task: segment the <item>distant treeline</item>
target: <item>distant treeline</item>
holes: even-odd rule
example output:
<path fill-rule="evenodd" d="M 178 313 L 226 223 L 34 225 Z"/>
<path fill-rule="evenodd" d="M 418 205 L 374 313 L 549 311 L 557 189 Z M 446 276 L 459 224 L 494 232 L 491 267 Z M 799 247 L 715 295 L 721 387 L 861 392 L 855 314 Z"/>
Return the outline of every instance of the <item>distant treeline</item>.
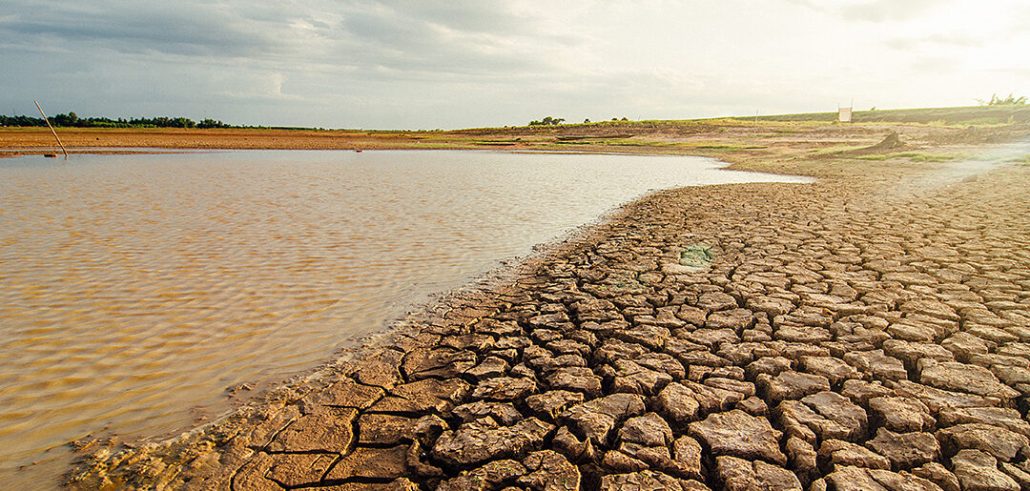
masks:
<path fill-rule="evenodd" d="M 54 126 L 67 127 L 110 128 L 228 128 L 235 127 L 221 121 L 208 118 L 198 122 L 184 117 L 156 117 L 148 118 L 144 117 L 128 119 L 122 118 L 115 119 L 103 117 L 79 117 L 74 111 L 66 114 L 58 114 L 50 117 L 50 121 Z M 18 126 L 23 127 L 46 126 L 45 122 L 41 117 L 0 115 L 0 126 Z"/>

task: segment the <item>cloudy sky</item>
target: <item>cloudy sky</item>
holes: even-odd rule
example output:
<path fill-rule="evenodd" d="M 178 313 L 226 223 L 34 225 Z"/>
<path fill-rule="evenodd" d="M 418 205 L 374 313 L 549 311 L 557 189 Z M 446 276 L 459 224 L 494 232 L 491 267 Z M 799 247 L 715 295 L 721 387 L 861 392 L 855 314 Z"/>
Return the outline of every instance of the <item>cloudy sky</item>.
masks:
<path fill-rule="evenodd" d="M 4 0 L 0 15 L 0 114 L 32 114 L 32 99 L 40 99 L 50 113 L 73 111 L 86 116 L 182 115 L 198 119 L 212 117 L 234 123 L 352 128 L 448 128 L 521 124 L 550 114 L 574 121 L 626 116 L 632 119 L 683 118 L 832 110 L 853 99 L 858 109 L 958 105 L 972 105 L 993 93 L 1030 95 L 1030 6 L 1025 0 L 889 0 L 477 1 L 223 0 Z"/>

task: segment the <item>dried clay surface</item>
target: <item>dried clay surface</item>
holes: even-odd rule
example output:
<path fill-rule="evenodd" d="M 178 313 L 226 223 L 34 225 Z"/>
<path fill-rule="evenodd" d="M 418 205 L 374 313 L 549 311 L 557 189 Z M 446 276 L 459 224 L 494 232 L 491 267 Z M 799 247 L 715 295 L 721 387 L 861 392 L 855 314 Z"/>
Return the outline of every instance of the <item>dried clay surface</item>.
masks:
<path fill-rule="evenodd" d="M 972 178 L 947 180 L 943 164 L 884 161 L 799 161 L 753 163 L 750 168 L 817 176 L 816 184 L 751 184 L 679 189 L 655 193 L 630 204 L 606 222 L 524 264 L 508 282 L 450 298 L 446 306 L 420 315 L 388 344 L 370 347 L 305 382 L 286 387 L 212 425 L 167 442 L 125 447 L 92 447 L 68 482 L 74 488 L 416 490 L 726 489 L 731 490 L 1018 490 L 1030 487 L 1030 424 L 1026 421 L 1030 365 L 1030 165 L 1000 164 Z M 709 265 L 682 264 L 683 251 L 701 246 L 711 258 Z"/>

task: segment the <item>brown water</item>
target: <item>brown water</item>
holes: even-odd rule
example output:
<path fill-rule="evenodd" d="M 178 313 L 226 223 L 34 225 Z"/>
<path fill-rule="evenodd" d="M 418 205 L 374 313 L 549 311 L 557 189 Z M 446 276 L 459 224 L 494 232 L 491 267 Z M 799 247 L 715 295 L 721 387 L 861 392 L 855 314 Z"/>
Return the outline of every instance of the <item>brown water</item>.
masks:
<path fill-rule="evenodd" d="M 52 487 L 69 459 L 65 442 L 104 430 L 127 436 L 159 436 L 180 431 L 227 409 L 226 387 L 239 383 L 279 380 L 327 360 L 334 351 L 382 327 L 431 293 L 452 289 L 497 266 L 499 260 L 529 253 L 533 245 L 551 240 L 652 189 L 727 182 L 797 180 L 787 177 L 723 171 L 718 162 L 704 158 L 522 154 L 479 152 L 319 152 L 248 151 L 165 155 L 94 155 L 54 161 L 34 157 L 0 159 L 0 480 L 16 487 Z"/>

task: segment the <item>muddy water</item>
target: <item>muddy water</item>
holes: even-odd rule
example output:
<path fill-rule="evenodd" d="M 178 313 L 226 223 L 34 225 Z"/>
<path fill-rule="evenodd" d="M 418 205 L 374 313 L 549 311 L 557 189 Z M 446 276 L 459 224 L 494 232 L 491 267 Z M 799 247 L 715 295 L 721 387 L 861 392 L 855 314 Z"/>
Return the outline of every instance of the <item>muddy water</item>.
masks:
<path fill-rule="evenodd" d="M 334 351 L 379 328 L 431 293 L 454 288 L 510 257 L 530 253 L 532 245 L 548 241 L 651 189 L 704 184 L 795 179 L 720 170 L 717 162 L 704 158 L 514 154 L 479 152 L 313 152 L 250 151 L 164 155 L 74 156 L 70 161 L 23 158 L 0 160 L 0 478 L 8 484 L 54 485 L 68 458 L 65 442 L 104 430 L 126 436 L 158 436 L 183 430 L 226 409 L 226 387 L 240 383 L 278 380 L 327 360 Z"/>

